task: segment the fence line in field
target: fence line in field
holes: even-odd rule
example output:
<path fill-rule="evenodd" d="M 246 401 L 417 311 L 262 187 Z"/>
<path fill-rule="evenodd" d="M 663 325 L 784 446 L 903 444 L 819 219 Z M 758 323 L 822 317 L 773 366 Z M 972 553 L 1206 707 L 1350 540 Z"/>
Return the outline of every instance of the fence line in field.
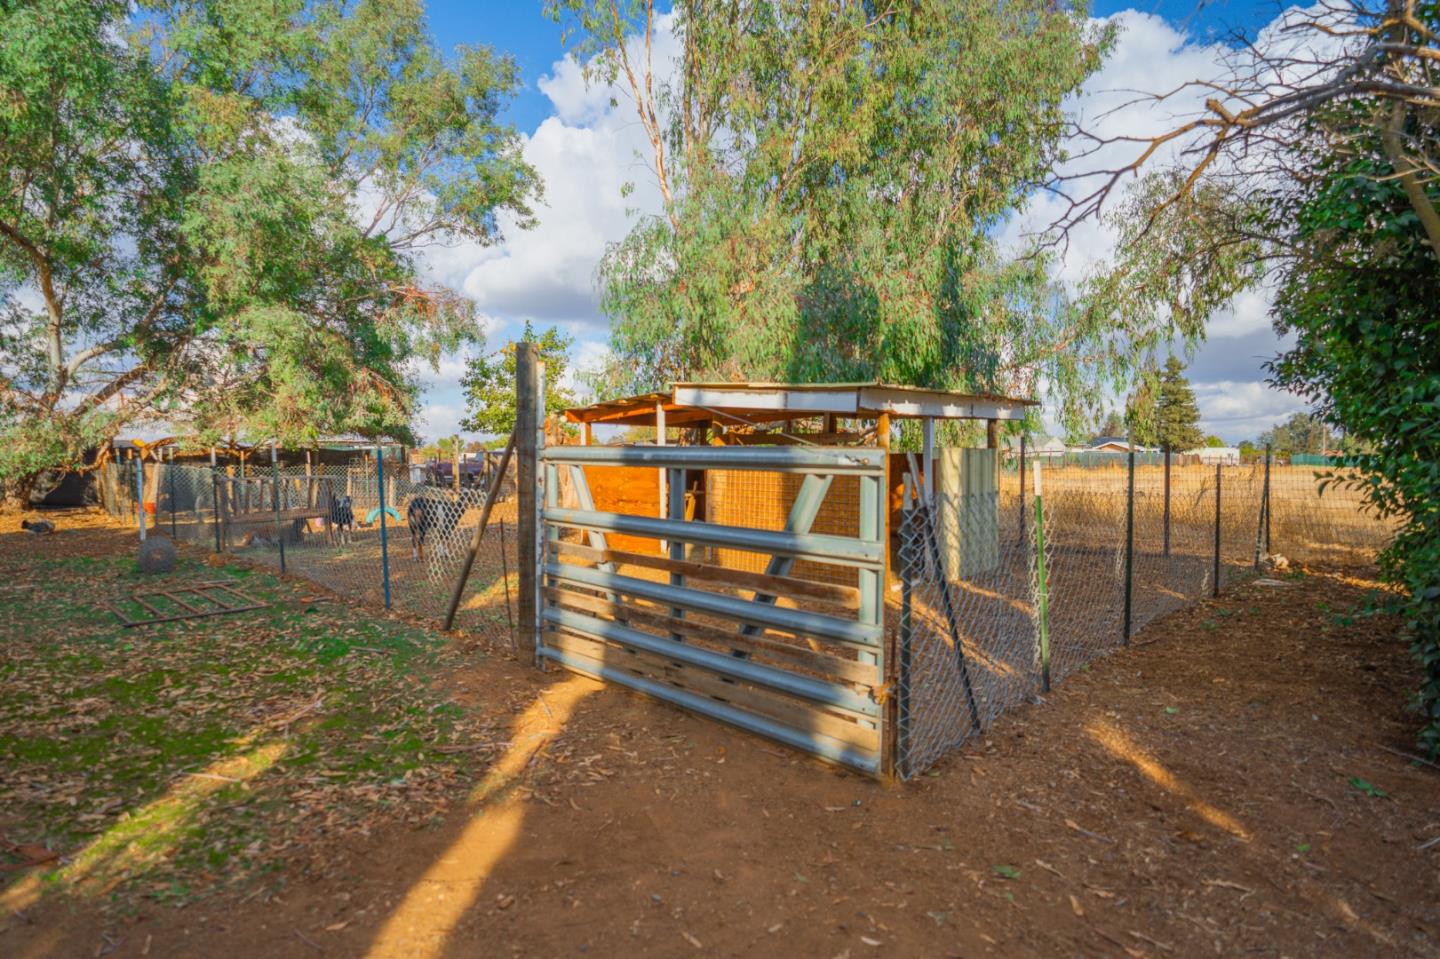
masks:
<path fill-rule="evenodd" d="M 1324 565 L 1368 564 L 1393 536 L 1394 526 L 1366 510 L 1358 488 L 1344 479 L 1321 486 L 1317 469 L 1257 464 L 1238 466 L 1166 465 L 1109 468 L 1045 466 L 1034 472 L 1003 475 L 997 493 L 963 495 L 935 510 L 908 495 L 899 525 L 897 573 L 901 581 L 897 626 L 900 653 L 898 773 L 908 779 L 989 726 L 1006 708 L 1031 700 L 1098 657 L 1123 646 L 1145 625 L 1242 579 L 1291 562 Z M 958 569 L 941 562 L 934 544 L 948 535 L 960 543 Z M 941 516 L 957 530 L 942 529 Z"/>
<path fill-rule="evenodd" d="M 374 459 L 358 458 L 350 464 L 273 468 L 263 463 L 245 469 L 184 466 L 165 462 L 146 463 L 140 480 L 136 460 L 107 464 L 97 477 L 102 505 L 113 515 L 136 523 L 143 514 L 147 530 L 302 576 L 352 599 L 443 620 L 454 581 L 478 521 L 484 489 L 443 487 L 412 481 L 408 470 L 392 462 L 379 469 Z M 455 618 L 458 628 L 507 636 L 511 630 L 506 594 L 514 589 L 516 527 L 513 500 L 505 498 L 495 507 Z M 410 507 L 419 498 L 433 503 L 422 543 L 413 538 Z"/>

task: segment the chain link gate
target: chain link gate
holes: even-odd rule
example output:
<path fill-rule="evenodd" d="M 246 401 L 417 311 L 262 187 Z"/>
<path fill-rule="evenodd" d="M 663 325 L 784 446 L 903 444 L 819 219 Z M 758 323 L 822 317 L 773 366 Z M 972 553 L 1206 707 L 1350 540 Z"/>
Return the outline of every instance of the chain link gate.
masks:
<path fill-rule="evenodd" d="M 1039 689 L 1040 649 L 1036 624 L 1034 526 L 1002 492 L 970 493 L 949 497 L 940 509 L 922 496 L 911 496 L 909 482 L 898 528 L 897 573 L 901 585 L 898 607 L 892 609 L 898 632 L 898 709 L 895 769 L 901 779 L 913 778 L 946 753 L 989 727 L 1007 707 L 1026 701 Z"/>

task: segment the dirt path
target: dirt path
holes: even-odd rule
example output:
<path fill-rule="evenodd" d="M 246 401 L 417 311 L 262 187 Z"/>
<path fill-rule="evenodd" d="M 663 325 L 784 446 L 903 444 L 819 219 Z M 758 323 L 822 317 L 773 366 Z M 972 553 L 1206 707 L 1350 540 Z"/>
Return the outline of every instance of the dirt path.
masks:
<path fill-rule="evenodd" d="M 476 756 L 478 787 L 437 827 L 392 826 L 345 847 L 317 846 L 307 869 L 289 876 L 277 896 L 260 890 L 116 917 L 98 903 L 51 900 L 0 918 L 0 954 L 18 959 L 46 956 L 460 957 L 465 956 L 1052 956 L 1440 956 L 1440 774 L 1386 750 L 1407 748 L 1412 721 L 1403 710 L 1415 673 L 1386 619 L 1336 623 L 1373 585 L 1364 579 L 1315 573 L 1277 586 L 1247 585 L 1150 625 L 1134 645 L 1071 677 L 1043 704 L 1002 717 L 990 736 L 904 788 L 880 785 L 618 690 L 559 674 L 541 674 L 499 657 L 448 678 L 456 700 L 476 710 L 504 710 L 510 734 L 499 753 Z"/>

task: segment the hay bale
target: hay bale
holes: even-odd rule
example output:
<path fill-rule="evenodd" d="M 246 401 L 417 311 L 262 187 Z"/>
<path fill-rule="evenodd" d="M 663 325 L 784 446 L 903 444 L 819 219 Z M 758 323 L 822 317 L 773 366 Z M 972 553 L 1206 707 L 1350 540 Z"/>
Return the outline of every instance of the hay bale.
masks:
<path fill-rule="evenodd" d="M 137 558 L 141 571 L 148 574 L 160 574 L 172 572 L 176 568 L 177 554 L 173 542 L 167 537 L 160 535 L 151 535 L 140 544 Z"/>

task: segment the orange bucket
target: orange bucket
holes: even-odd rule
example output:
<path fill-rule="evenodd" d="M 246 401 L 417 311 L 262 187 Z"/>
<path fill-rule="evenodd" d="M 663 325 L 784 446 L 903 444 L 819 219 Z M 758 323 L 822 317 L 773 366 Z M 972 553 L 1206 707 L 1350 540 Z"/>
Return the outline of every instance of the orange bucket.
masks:
<path fill-rule="evenodd" d="M 154 516 L 156 513 L 156 503 L 147 501 L 143 505 L 144 513 L 148 516 Z"/>

